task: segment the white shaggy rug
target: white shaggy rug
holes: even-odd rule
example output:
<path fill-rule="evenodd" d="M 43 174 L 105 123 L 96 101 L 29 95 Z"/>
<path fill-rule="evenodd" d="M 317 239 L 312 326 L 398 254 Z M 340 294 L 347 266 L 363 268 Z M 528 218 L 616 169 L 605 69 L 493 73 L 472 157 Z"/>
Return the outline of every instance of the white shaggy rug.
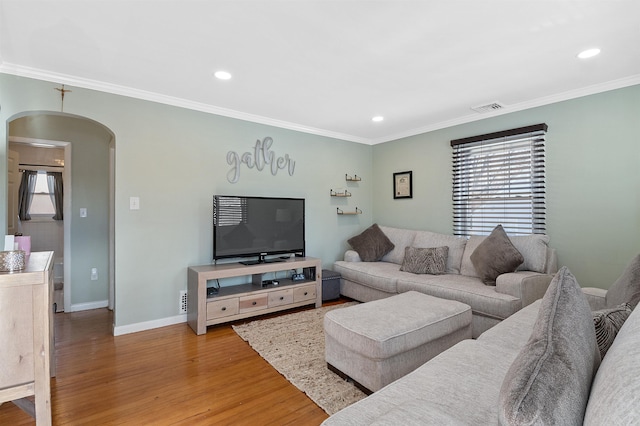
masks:
<path fill-rule="evenodd" d="M 361 390 L 327 369 L 324 352 L 325 348 L 323 325 L 323 319 L 326 312 L 333 309 L 338 309 L 355 304 L 357 302 L 349 302 L 280 316 L 233 326 L 234 331 L 290 382 L 306 394 L 320 407 L 330 415 L 366 396 Z"/>

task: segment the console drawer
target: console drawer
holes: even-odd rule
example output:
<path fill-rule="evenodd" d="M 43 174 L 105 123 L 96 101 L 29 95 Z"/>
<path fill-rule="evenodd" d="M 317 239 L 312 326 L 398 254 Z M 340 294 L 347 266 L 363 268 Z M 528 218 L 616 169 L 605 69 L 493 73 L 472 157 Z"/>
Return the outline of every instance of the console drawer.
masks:
<path fill-rule="evenodd" d="M 268 304 L 270 308 L 271 307 L 279 306 L 293 303 L 294 298 L 293 293 L 293 289 L 283 289 L 285 290 L 274 291 L 269 293 L 269 300 Z"/>
<path fill-rule="evenodd" d="M 243 313 L 248 312 L 259 310 L 266 309 L 268 305 L 268 298 L 266 294 L 260 294 L 256 295 L 251 295 L 240 297 L 239 302 L 239 313 Z"/>
<path fill-rule="evenodd" d="M 307 300 L 312 300 L 316 298 L 316 287 L 314 283 L 313 285 L 309 285 L 300 287 L 294 289 L 294 303 L 295 303 Z"/>
<path fill-rule="evenodd" d="M 231 298 L 227 299 L 207 302 L 207 319 L 212 319 L 221 318 L 229 316 L 238 314 L 239 308 L 239 298 Z"/>

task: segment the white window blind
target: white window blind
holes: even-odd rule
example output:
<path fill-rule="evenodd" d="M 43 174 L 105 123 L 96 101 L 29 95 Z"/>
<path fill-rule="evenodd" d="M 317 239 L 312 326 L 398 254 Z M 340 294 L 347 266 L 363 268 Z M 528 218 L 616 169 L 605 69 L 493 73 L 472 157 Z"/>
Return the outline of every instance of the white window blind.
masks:
<path fill-rule="evenodd" d="M 509 235 L 543 234 L 546 230 L 545 173 L 545 137 L 547 130 L 546 123 L 451 141 L 453 152 L 453 233 L 460 236 L 487 235 L 500 223 Z"/>

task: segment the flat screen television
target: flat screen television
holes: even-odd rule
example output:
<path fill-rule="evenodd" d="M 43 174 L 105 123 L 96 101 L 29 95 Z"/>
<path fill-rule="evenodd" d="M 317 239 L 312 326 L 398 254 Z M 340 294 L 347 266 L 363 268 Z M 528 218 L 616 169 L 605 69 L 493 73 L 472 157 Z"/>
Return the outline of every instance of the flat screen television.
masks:
<path fill-rule="evenodd" d="M 267 258 L 267 256 L 287 254 L 305 255 L 305 200 L 300 198 L 284 198 L 240 196 L 213 195 L 213 259 L 245 258 L 241 263 L 250 264 L 279 261 L 279 258 Z"/>

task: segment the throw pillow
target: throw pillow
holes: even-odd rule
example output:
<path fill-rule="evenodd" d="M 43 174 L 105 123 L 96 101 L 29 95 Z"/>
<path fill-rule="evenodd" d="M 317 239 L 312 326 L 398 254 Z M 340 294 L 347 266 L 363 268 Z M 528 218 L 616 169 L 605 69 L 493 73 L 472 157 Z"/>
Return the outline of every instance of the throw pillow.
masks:
<path fill-rule="evenodd" d="M 477 273 L 481 280 L 487 285 L 496 285 L 496 278 L 500 275 L 504 273 L 514 272 L 520 264 L 524 262 L 523 256 L 515 247 L 512 243 L 501 225 L 498 225 L 476 248 L 472 253 L 470 258 Z"/>
<path fill-rule="evenodd" d="M 355 251 L 357 251 L 362 261 L 371 262 L 380 260 L 383 256 L 394 248 L 394 244 L 390 241 L 382 231 L 377 224 L 374 224 L 360 234 L 349 239 L 348 242 Z"/>
<path fill-rule="evenodd" d="M 606 306 L 611 308 L 619 305 L 623 303 L 630 303 L 631 309 L 635 308 L 640 300 L 640 254 L 634 257 L 626 268 L 623 273 L 612 285 L 607 292 L 606 297 Z"/>
<path fill-rule="evenodd" d="M 620 305 L 617 307 L 605 309 L 593 312 L 593 318 L 597 343 L 601 358 L 603 358 L 615 339 L 618 332 L 632 311 L 630 305 L 625 303 Z"/>
<path fill-rule="evenodd" d="M 593 376 L 600 362 L 591 310 L 575 278 L 565 266 L 554 277 L 541 302 L 538 314 L 531 336 L 510 367 L 503 382 L 499 395 L 499 421 L 501 425 L 546 424 L 581 425 L 588 400 Z"/>
<path fill-rule="evenodd" d="M 409 272 L 416 274 L 427 274 L 438 275 L 446 273 L 446 268 L 448 253 L 448 246 L 443 247 L 427 248 L 406 247 L 405 251 L 404 260 L 399 270 Z"/>

